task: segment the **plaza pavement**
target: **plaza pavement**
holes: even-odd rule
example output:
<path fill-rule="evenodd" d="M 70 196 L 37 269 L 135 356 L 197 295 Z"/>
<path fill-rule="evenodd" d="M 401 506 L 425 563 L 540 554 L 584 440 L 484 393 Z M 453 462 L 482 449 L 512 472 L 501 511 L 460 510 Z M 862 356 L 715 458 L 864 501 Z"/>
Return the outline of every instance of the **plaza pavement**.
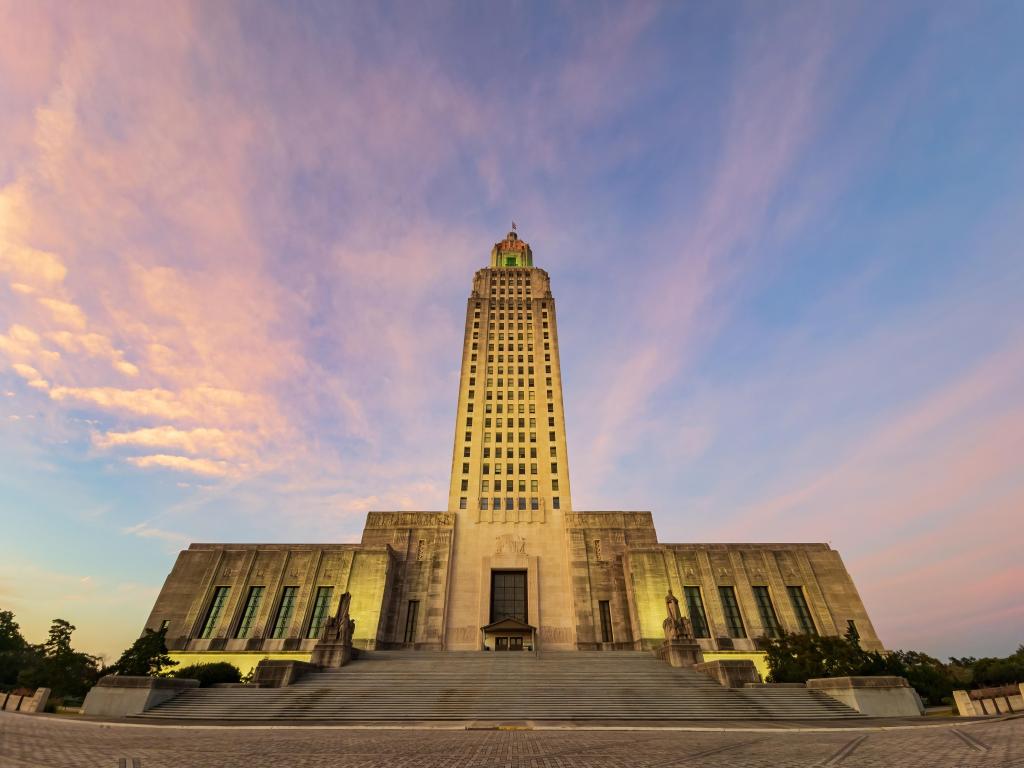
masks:
<path fill-rule="evenodd" d="M 807 766 L 939 768 L 1024 766 L 1024 717 L 979 721 L 863 721 L 839 724 L 722 724 L 662 724 L 641 729 L 633 722 L 621 729 L 607 724 L 508 723 L 499 730 L 494 723 L 443 723 L 401 727 L 144 725 L 122 722 L 101 722 L 69 717 L 0 713 L 0 767 L 5 768 L 180 768 L 184 766 L 215 766 L 219 768 L 260 768 L 264 766 L 354 768 L 398 767 L 419 768 L 664 768 L 696 766 L 764 766 L 768 768 Z"/>

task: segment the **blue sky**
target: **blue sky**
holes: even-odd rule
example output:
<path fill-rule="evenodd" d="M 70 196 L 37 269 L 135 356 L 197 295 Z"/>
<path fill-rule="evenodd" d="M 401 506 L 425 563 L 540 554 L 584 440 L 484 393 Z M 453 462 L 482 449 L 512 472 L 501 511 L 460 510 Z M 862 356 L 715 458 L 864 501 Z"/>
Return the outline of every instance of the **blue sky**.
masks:
<path fill-rule="evenodd" d="M 765 3 L 137 4 L 106 9 L 13 3 L 0 10 L 0 419 L 0 604 L 14 610 L 32 640 L 58 615 L 74 622 L 81 647 L 113 656 L 137 634 L 177 550 L 190 541 L 356 541 L 368 509 L 440 509 L 446 500 L 464 306 L 472 275 L 514 220 L 551 277 L 558 305 L 574 508 L 653 510 L 662 541 L 827 541 L 842 552 L 885 644 L 944 655 L 1007 654 L 1023 641 L 1019 523 L 1024 509 L 1023 114 L 1020 3 Z"/>

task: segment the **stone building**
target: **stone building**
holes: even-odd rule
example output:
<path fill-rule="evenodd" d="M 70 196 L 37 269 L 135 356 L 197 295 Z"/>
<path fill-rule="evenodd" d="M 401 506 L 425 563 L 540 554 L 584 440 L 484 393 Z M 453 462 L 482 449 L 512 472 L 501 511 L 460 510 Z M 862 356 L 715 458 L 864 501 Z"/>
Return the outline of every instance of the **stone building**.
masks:
<path fill-rule="evenodd" d="M 666 592 L 677 595 L 706 654 L 754 653 L 759 638 L 786 632 L 841 634 L 853 626 L 867 649 L 883 648 L 839 554 L 825 544 L 659 544 L 650 511 L 575 511 L 571 500 L 555 305 L 547 272 L 534 266 L 531 248 L 512 231 L 491 252 L 490 266 L 476 272 L 467 306 L 448 510 L 369 512 L 360 544 L 194 544 L 180 553 L 146 624 L 151 629 L 166 627 L 170 650 L 182 653 L 301 657 L 310 652 L 327 617 L 335 611 L 342 593 L 350 592 L 355 644 L 364 648 L 409 648 L 443 650 L 594 649 L 648 649 L 661 642 Z"/>

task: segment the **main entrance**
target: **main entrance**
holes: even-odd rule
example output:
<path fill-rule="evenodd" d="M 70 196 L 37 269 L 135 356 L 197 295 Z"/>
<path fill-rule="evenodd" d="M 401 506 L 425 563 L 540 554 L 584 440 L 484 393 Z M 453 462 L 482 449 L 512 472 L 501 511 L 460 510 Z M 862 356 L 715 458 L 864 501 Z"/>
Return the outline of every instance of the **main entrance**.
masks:
<path fill-rule="evenodd" d="M 492 571 L 490 623 L 494 623 L 507 618 L 512 618 L 522 622 L 527 622 L 526 571 Z"/>
<path fill-rule="evenodd" d="M 490 610 L 490 623 L 481 629 L 484 650 L 503 651 L 512 651 L 535 650 L 536 629 L 527 623 L 527 572 L 522 570 L 492 570 Z"/>

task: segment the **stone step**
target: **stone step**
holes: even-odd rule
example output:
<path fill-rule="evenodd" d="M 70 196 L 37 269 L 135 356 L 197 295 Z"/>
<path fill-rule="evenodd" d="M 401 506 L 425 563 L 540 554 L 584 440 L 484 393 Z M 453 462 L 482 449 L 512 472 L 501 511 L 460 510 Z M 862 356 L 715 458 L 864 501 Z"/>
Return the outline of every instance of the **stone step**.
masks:
<path fill-rule="evenodd" d="M 812 719 L 860 716 L 855 711 L 815 690 L 766 688 L 731 690 L 690 669 L 672 669 L 649 654 L 632 651 L 530 654 L 465 652 L 379 651 L 361 653 L 360 658 L 342 669 L 311 673 L 292 686 L 279 689 L 223 688 L 193 689 L 142 715 L 147 718 L 250 720 L 280 719 L 342 721 L 573 719 Z"/>

